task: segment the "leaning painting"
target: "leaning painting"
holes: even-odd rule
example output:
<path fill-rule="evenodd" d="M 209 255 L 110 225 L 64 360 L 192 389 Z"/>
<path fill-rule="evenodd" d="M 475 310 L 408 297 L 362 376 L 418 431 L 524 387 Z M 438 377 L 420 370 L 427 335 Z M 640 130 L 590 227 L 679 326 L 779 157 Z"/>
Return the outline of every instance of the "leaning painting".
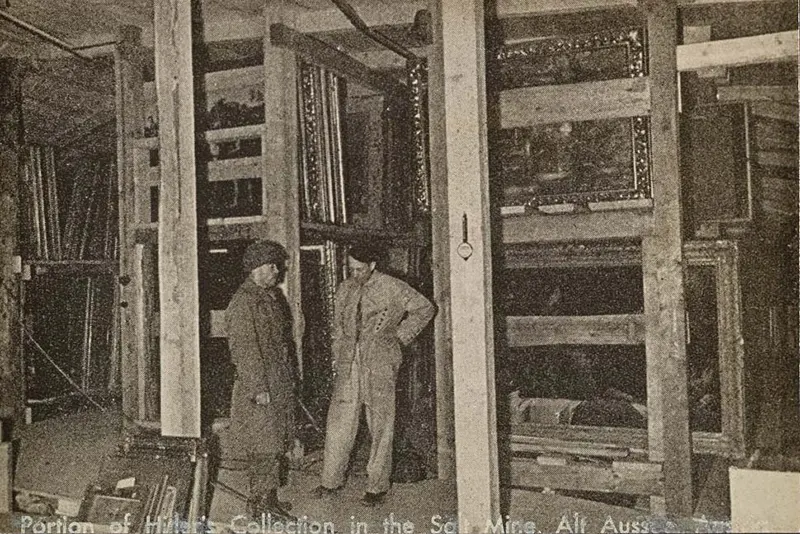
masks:
<path fill-rule="evenodd" d="M 491 133 L 492 174 L 501 184 L 502 205 L 535 207 L 568 203 L 583 205 L 590 203 L 650 198 L 649 153 L 649 120 L 643 116 L 606 119 L 580 120 L 498 129 Z M 500 91 L 556 84 L 579 84 L 645 76 L 645 49 L 641 30 L 633 29 L 559 38 L 549 38 L 503 46 L 495 56 L 497 77 L 500 81 Z"/>

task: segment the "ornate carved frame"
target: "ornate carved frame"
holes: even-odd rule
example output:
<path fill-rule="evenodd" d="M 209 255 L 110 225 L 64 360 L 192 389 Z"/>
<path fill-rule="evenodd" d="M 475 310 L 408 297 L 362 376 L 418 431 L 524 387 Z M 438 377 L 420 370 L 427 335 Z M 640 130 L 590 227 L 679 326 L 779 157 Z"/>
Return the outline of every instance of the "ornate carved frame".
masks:
<path fill-rule="evenodd" d="M 738 247 L 734 241 L 693 241 L 684 243 L 685 266 L 710 266 L 715 269 L 718 330 L 721 414 L 721 432 L 692 431 L 694 453 L 711 454 L 740 459 L 745 456 L 745 425 L 743 381 L 744 347 L 742 341 L 741 299 L 738 272 Z M 641 265 L 641 247 L 634 243 L 598 243 L 594 244 L 522 245 L 508 248 L 505 254 L 506 268 L 599 267 Z M 537 437 L 560 441 L 566 448 L 574 441 L 605 443 L 642 451 L 647 451 L 647 432 L 643 429 L 594 427 L 587 426 L 543 425 L 527 423 L 512 426 L 512 435 Z"/>
<path fill-rule="evenodd" d="M 602 66 L 597 67 L 598 75 L 584 75 L 572 80 L 565 74 L 556 83 L 572 83 L 603 80 L 618 77 L 641 77 L 646 75 L 646 48 L 642 31 L 638 29 L 627 29 L 574 36 L 535 40 L 502 46 L 494 56 L 495 66 L 501 80 L 499 90 L 516 87 L 552 84 L 535 79 L 509 84 L 502 70 L 511 68 L 512 64 L 521 65 L 527 60 L 533 62 L 548 57 L 553 58 L 552 64 L 545 66 L 541 73 L 545 77 L 551 72 L 557 72 L 559 55 L 576 54 L 590 54 L 616 48 L 624 50 L 627 61 L 625 65 L 620 65 L 615 73 L 603 72 Z M 546 205 L 573 203 L 583 205 L 590 203 L 651 198 L 649 118 L 642 116 L 628 118 L 630 124 L 632 181 L 622 187 L 592 191 L 579 191 L 553 194 L 521 193 L 519 197 L 524 205 L 531 207 Z M 499 161 L 503 158 L 503 154 L 499 154 Z"/>

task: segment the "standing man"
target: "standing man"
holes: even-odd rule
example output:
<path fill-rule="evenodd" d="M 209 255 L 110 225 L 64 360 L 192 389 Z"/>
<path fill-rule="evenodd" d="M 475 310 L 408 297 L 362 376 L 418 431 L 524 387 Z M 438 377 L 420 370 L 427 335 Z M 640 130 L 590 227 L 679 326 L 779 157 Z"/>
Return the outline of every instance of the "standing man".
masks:
<path fill-rule="evenodd" d="M 231 300 L 226 312 L 228 343 L 235 374 L 230 413 L 231 425 L 222 436 L 221 447 L 223 459 L 241 462 L 246 466 L 249 485 L 248 510 L 255 519 L 266 513 L 285 519 L 294 518 L 285 511 L 290 505 L 278 501 L 277 490 L 279 486 L 282 461 L 293 433 L 294 387 L 290 359 L 291 335 L 291 318 L 288 304 L 278 286 L 285 272 L 288 256 L 283 246 L 273 241 L 260 241 L 249 245 L 243 257 L 243 269 L 248 275 Z"/>
<path fill-rule="evenodd" d="M 355 246 L 350 249 L 347 260 L 350 277 L 339 286 L 336 293 L 333 331 L 334 389 L 328 414 L 321 485 L 313 491 L 316 497 L 334 494 L 342 486 L 359 425 L 361 410 L 363 405 L 372 440 L 367 468 L 368 479 L 366 492 L 362 500 L 363 505 L 372 506 L 382 503 L 390 486 L 395 412 L 395 392 L 396 380 L 402 357 L 401 346 L 410 343 L 434 316 L 435 308 L 427 299 L 404 282 L 375 269 L 379 256 L 377 249 L 366 246 Z"/>

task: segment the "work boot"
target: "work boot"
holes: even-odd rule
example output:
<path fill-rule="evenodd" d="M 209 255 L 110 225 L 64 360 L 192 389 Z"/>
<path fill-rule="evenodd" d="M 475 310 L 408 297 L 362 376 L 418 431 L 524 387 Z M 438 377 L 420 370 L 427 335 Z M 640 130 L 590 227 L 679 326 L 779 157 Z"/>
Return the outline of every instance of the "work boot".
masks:
<path fill-rule="evenodd" d="M 298 519 L 289 513 L 292 507 L 291 503 L 278 500 L 277 489 L 272 489 L 264 496 L 262 498 L 259 504 L 261 512 L 259 513 L 270 514 L 272 518 L 284 521 L 295 521 Z"/>
<path fill-rule="evenodd" d="M 335 488 L 329 488 L 322 485 L 318 485 L 311 493 L 313 498 L 320 499 L 336 495 L 342 487 L 342 486 Z"/>
<path fill-rule="evenodd" d="M 373 507 L 382 504 L 385 500 L 387 493 L 386 491 L 378 492 L 379 493 L 366 492 L 361 500 L 362 505 L 369 507 Z"/>

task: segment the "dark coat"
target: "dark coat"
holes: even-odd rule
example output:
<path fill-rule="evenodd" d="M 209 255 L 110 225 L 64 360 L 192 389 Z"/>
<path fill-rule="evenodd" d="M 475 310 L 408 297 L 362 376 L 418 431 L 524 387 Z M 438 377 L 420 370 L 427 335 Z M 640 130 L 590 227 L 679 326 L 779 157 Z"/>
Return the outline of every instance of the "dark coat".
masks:
<path fill-rule="evenodd" d="M 243 458 L 249 455 L 262 455 L 283 454 L 293 436 L 293 416 L 295 405 L 295 392 L 291 362 L 291 319 L 288 304 L 278 288 L 264 289 L 248 278 L 233 296 L 226 312 L 228 342 L 232 363 L 236 367 L 230 413 L 231 425 L 222 437 L 223 455 L 232 458 Z M 256 405 L 253 399 L 261 393 L 268 393 L 271 401 L 266 405 Z"/>

